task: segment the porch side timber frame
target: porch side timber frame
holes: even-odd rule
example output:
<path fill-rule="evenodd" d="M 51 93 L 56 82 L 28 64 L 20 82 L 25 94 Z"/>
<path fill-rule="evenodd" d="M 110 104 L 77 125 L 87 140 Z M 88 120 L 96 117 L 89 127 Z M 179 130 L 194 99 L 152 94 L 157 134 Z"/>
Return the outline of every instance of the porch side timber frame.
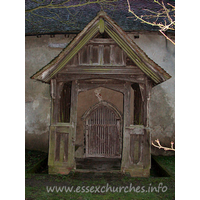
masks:
<path fill-rule="evenodd" d="M 99 87 L 102 87 L 117 91 L 123 94 L 124 105 L 122 136 L 122 151 L 121 172 L 127 172 L 131 174 L 131 176 L 144 176 L 148 177 L 150 173 L 151 161 L 151 148 L 150 133 L 148 128 L 148 124 L 149 112 L 148 110 L 150 97 L 150 93 L 152 86 L 152 81 L 146 77 L 144 87 L 145 85 L 144 93 L 145 97 L 144 102 L 144 124 L 140 126 L 131 124 L 130 117 L 130 103 L 131 86 L 132 82 L 126 82 L 119 84 L 93 84 L 85 83 L 84 85 L 82 80 L 81 85 L 78 80 L 72 80 L 71 112 L 70 123 L 57 123 L 56 120 L 57 105 L 54 94 L 56 89 L 59 84 L 56 80 L 52 80 L 51 88 L 52 106 L 52 114 L 50 130 L 49 149 L 49 159 L 48 163 L 49 167 L 49 173 L 52 174 L 60 173 L 61 174 L 68 174 L 72 170 L 76 170 L 75 155 L 76 126 L 77 124 L 77 116 L 78 94 L 85 91 Z M 61 133 L 68 134 L 68 142 L 67 147 L 69 153 L 67 163 L 62 160 L 55 162 L 55 153 L 56 133 Z M 140 162 L 135 164 L 132 160 L 130 156 L 130 151 L 131 147 L 130 140 L 131 135 L 136 136 L 139 134 L 143 141 L 141 153 L 141 157 Z M 60 149 L 62 152 L 64 147 L 61 146 Z"/>

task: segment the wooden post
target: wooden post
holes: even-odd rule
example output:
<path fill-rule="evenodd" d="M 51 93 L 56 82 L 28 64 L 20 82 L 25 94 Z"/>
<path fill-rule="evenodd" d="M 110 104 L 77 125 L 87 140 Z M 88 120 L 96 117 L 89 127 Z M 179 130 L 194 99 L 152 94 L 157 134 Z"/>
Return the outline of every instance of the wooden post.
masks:
<path fill-rule="evenodd" d="M 68 162 L 70 163 L 71 167 L 75 168 L 76 167 L 75 158 L 75 147 L 76 135 L 77 117 L 77 113 L 78 95 L 78 86 L 77 81 L 72 81 L 71 96 L 71 107 L 70 118 L 70 122 L 72 130 L 70 134 L 69 135 L 69 145 Z"/>
<path fill-rule="evenodd" d="M 124 99 L 124 118 L 123 135 L 123 145 L 122 156 L 121 167 L 121 171 L 124 172 L 128 169 L 129 165 L 129 161 L 130 147 L 130 137 L 129 130 L 126 128 L 130 126 L 130 105 L 131 89 L 131 85 L 128 83 L 125 84 Z"/>
<path fill-rule="evenodd" d="M 146 82 L 145 87 L 146 85 L 145 98 L 144 108 L 145 114 L 144 118 L 145 120 L 145 131 L 144 146 L 145 148 L 143 157 L 144 161 L 144 168 L 146 168 L 150 170 L 151 166 L 151 138 L 149 126 L 149 107 L 150 97 L 152 86 L 152 81 L 146 77 Z"/>
<path fill-rule="evenodd" d="M 51 125 L 55 123 L 56 122 L 55 109 L 56 105 L 55 107 L 56 99 L 56 85 L 57 87 L 56 83 L 56 79 L 51 79 L 51 83 L 50 87 L 52 88 L 50 88 L 51 94 L 51 117 L 50 115 L 51 119 Z"/>
<path fill-rule="evenodd" d="M 50 88 L 51 94 L 51 117 L 50 115 L 51 120 L 49 136 L 49 149 L 48 160 L 48 164 L 49 168 L 52 168 L 49 166 L 53 166 L 54 165 L 55 149 L 55 139 L 56 131 L 56 127 L 53 126 L 56 122 L 55 109 L 56 105 L 55 107 L 56 97 L 56 79 L 51 79 L 51 84 Z"/>

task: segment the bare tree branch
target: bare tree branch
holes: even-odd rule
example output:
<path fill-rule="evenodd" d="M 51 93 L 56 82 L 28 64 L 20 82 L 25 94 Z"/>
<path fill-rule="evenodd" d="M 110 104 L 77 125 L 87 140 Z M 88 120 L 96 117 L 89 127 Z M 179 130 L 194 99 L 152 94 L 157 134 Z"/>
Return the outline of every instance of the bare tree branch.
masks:
<path fill-rule="evenodd" d="M 143 15 L 139 16 L 131 9 L 130 2 L 131 1 L 127 0 L 128 8 L 128 12 L 130 12 L 135 18 L 139 20 L 143 23 L 153 26 L 155 26 L 159 27 L 160 30 L 159 31 L 163 36 L 173 44 L 175 45 L 175 42 L 167 36 L 164 32 L 168 30 L 175 30 L 175 20 L 172 19 L 175 18 L 175 6 L 172 5 L 168 3 L 166 4 L 171 8 L 167 8 L 163 1 L 161 3 L 157 0 L 154 0 L 154 2 L 158 4 L 161 8 L 159 11 L 154 11 L 147 9 L 143 9 L 149 12 L 150 14 Z M 163 22 L 159 22 L 157 21 L 161 18 L 163 18 Z M 149 20 L 152 19 L 155 18 L 155 21 Z"/>
<path fill-rule="evenodd" d="M 93 1 L 89 0 L 87 2 L 83 3 L 81 3 L 81 1 L 77 4 L 67 5 L 65 5 L 71 1 L 69 0 L 67 0 L 61 3 L 53 4 L 53 0 L 48 4 L 46 5 L 40 5 L 36 7 L 31 9 L 27 9 L 25 12 L 27 13 L 37 10 L 44 8 L 54 9 L 61 8 L 59 9 L 65 8 L 63 9 L 69 8 L 73 8 L 80 7 L 92 4 L 110 3 L 112 3 L 118 1 L 116 0 L 97 0 Z M 34 1 L 34 2 L 38 3 L 42 3 L 40 2 Z M 42 1 L 43 4 L 46 1 Z M 72 0 L 71 2 L 73 2 Z"/>
<path fill-rule="evenodd" d="M 89 6 L 95 4 L 97 4 L 103 7 L 109 8 L 112 4 L 114 10 L 116 5 L 112 3 L 119 1 L 117 0 L 65 0 L 29 0 L 30 3 L 28 7 L 25 11 L 25 16 L 26 14 L 25 21 L 33 27 L 37 29 L 37 25 L 39 28 L 40 26 L 42 31 L 46 30 L 50 27 L 48 25 L 44 23 L 45 21 L 49 20 L 62 24 L 66 24 L 67 26 L 72 28 L 76 26 L 77 22 L 77 15 L 78 15 L 82 14 L 77 10 L 76 12 L 76 8 L 85 6 Z M 60 14 L 66 10 L 66 15 Z M 60 12 L 60 10 L 64 11 Z"/>
<path fill-rule="evenodd" d="M 158 31 L 162 34 L 163 34 L 163 36 L 173 44 L 175 45 L 175 42 L 171 39 L 161 30 Z"/>
<path fill-rule="evenodd" d="M 170 148 L 162 146 L 159 141 L 158 139 L 154 141 L 159 145 L 157 145 L 152 142 L 152 145 L 157 148 L 166 150 L 166 151 L 170 150 L 171 151 L 175 151 L 173 144 L 174 146 L 174 142 L 171 142 L 171 147 Z"/>

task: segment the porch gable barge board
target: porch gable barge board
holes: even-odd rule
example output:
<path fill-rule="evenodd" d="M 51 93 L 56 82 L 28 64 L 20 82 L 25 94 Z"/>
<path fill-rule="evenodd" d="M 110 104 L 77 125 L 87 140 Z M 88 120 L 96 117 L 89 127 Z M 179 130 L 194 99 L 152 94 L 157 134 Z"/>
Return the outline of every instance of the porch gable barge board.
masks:
<path fill-rule="evenodd" d="M 35 79 L 49 83 L 50 79 L 54 77 L 74 56 L 76 54 L 80 51 L 83 46 L 99 32 L 100 26 L 100 21 L 104 19 L 106 21 L 104 27 L 105 25 L 105 30 L 110 36 L 127 54 L 136 64 L 143 72 L 153 80 L 156 85 L 172 77 L 166 72 L 145 54 L 129 37 L 107 14 L 102 11 L 98 13 L 97 17 L 93 20 L 85 27 L 83 31 L 79 33 L 71 43 L 52 61 L 38 72 L 30 78 Z"/>

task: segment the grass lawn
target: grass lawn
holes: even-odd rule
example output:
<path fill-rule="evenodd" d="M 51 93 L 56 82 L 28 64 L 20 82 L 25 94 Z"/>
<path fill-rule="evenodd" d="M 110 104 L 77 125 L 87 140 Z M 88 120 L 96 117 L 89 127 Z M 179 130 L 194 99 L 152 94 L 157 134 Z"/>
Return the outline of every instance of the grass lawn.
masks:
<path fill-rule="evenodd" d="M 166 170 L 170 173 L 171 177 L 154 177 L 152 176 L 148 178 L 133 178 L 128 175 L 119 174 L 101 173 L 71 173 L 68 175 L 61 175 L 35 174 L 25 173 L 26 181 L 25 196 L 27 200 L 36 200 L 34 199 L 43 200 L 50 199 L 54 200 L 75 199 L 82 200 L 103 199 L 107 200 L 116 199 L 120 200 L 125 199 L 141 200 L 144 199 L 161 200 L 159 199 L 167 200 L 171 200 L 175 199 L 175 156 L 163 157 L 165 156 L 157 156 L 156 159 L 162 167 L 164 165 Z M 158 186 L 160 186 L 159 193 L 158 190 Z M 69 191 L 71 188 L 71 192 Z"/>

